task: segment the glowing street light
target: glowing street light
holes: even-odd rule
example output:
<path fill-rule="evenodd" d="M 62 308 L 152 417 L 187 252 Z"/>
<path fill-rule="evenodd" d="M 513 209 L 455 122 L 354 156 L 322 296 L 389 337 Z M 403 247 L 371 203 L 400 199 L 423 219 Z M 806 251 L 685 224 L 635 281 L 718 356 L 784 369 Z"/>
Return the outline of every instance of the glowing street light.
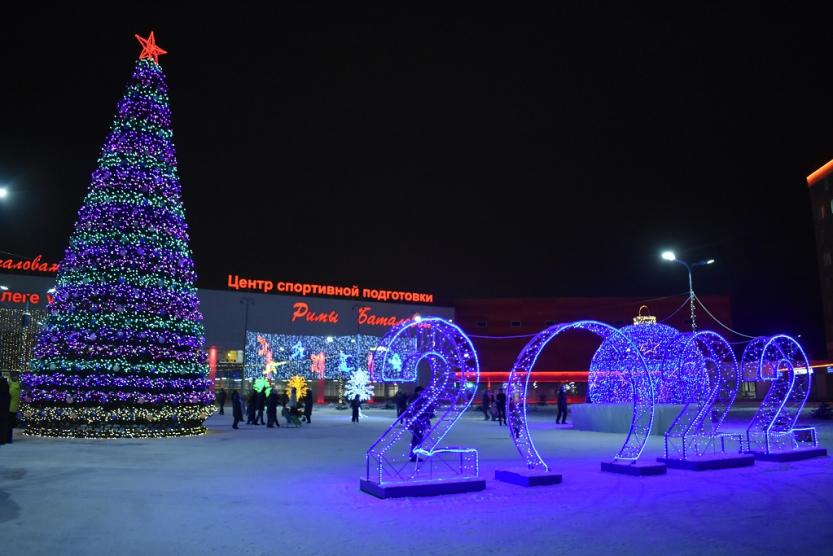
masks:
<path fill-rule="evenodd" d="M 661 258 L 666 261 L 675 262 L 682 265 L 686 268 L 688 273 L 689 289 L 690 313 L 692 332 L 696 331 L 695 306 L 695 296 L 693 288 L 692 275 L 692 269 L 701 266 L 711 265 L 715 263 L 715 259 L 706 259 L 698 261 L 692 264 L 677 258 L 674 252 L 669 250 L 661 253 Z"/>
<path fill-rule="evenodd" d="M 9 191 L 7 187 L 3 186 L 0 186 L 0 199 L 4 199 L 9 196 Z"/>

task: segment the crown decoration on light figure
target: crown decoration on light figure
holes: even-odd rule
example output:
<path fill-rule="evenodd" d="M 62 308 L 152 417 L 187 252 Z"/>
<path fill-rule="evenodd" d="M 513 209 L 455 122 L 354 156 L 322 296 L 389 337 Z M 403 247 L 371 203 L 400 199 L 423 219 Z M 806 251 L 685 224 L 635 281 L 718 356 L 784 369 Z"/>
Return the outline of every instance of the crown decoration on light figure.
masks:
<path fill-rule="evenodd" d="M 656 317 L 647 314 L 643 315 L 643 310 L 648 311 L 647 305 L 641 305 L 638 312 L 638 315 L 633 318 L 634 325 L 654 324 L 658 323 Z"/>

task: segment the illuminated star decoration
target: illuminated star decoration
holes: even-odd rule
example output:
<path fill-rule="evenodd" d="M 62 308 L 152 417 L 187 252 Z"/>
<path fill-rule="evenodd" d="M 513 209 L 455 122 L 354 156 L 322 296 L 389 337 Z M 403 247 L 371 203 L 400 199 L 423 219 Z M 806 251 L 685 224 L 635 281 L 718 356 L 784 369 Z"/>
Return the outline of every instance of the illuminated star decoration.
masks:
<path fill-rule="evenodd" d="M 155 42 L 154 32 L 151 31 L 147 39 L 144 38 L 137 34 L 135 36 L 142 46 L 143 50 L 140 54 L 139 59 L 152 58 L 157 65 L 159 63 L 158 56 L 166 54 L 168 52 L 158 47 Z"/>

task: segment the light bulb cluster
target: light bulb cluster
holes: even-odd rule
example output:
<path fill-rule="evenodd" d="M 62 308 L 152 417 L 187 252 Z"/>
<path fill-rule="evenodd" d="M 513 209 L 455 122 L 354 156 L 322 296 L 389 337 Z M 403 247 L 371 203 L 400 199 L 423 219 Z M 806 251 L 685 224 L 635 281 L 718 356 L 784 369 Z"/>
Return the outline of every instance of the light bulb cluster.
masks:
<path fill-rule="evenodd" d="M 202 316 L 199 310 L 199 302 L 196 293 L 172 291 L 155 286 L 145 288 L 132 286 L 127 284 L 86 284 L 78 285 L 62 283 L 58 287 L 49 308 L 52 314 L 71 313 L 141 313 L 163 317 L 170 316 L 185 321 L 202 321 Z"/>
<path fill-rule="evenodd" d="M 173 376 L 185 376 L 204 375 L 208 373 L 208 364 L 200 362 L 157 361 L 149 362 L 130 361 L 124 358 L 118 359 L 103 357 L 90 360 L 81 360 L 74 358 L 60 356 L 56 357 L 44 357 L 33 359 L 30 363 L 30 368 L 34 373 L 47 374 L 66 372 L 78 373 L 82 375 L 118 371 L 132 375 L 138 375 L 139 378 L 156 375 Z"/>
<path fill-rule="evenodd" d="M 214 396 L 207 375 L 203 325 L 194 283 L 196 278 L 181 199 L 165 77 L 160 66 L 150 59 L 138 60 L 130 84 L 117 107 L 115 120 L 106 139 L 60 269 L 47 324 L 41 329 L 25 384 L 24 412 L 29 434 L 47 436 L 71 436 L 95 438 L 180 436 L 203 433 L 202 422 L 210 413 Z"/>
<path fill-rule="evenodd" d="M 141 376 L 134 376 L 118 374 L 81 375 L 57 373 L 50 374 L 27 374 L 22 381 L 24 386 L 31 388 L 89 388 L 100 389 L 104 388 L 125 389 L 134 389 L 142 391 L 165 391 L 169 390 L 184 391 L 204 391 L 212 385 L 210 379 L 201 377 L 195 378 L 172 378 Z"/>

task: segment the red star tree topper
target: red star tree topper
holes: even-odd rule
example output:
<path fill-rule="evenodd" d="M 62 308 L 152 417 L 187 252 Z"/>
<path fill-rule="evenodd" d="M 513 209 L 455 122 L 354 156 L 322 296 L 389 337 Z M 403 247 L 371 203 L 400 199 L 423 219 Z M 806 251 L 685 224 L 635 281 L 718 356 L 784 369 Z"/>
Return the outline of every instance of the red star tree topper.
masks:
<path fill-rule="evenodd" d="M 161 55 L 167 54 L 167 52 L 157 46 L 155 40 L 154 33 L 152 30 L 149 34 L 148 38 L 144 38 L 137 34 L 135 36 L 142 46 L 143 50 L 140 54 L 139 59 L 149 58 L 153 58 L 158 65 L 158 56 Z"/>

